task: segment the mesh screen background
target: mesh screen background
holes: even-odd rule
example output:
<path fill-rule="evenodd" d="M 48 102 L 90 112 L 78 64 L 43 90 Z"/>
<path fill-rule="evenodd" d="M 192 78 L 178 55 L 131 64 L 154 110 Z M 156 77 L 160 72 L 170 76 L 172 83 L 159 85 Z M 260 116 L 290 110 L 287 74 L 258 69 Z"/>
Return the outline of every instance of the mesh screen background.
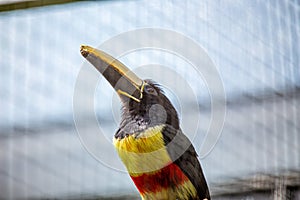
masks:
<path fill-rule="evenodd" d="M 80 143 L 73 120 L 72 98 L 77 75 L 84 62 L 79 52 L 79 47 L 83 43 L 95 46 L 120 33 L 138 28 L 151 27 L 165 28 L 179 32 L 191 38 L 204 48 L 216 65 L 223 81 L 227 99 L 227 114 L 222 134 L 212 153 L 200 160 L 213 194 L 222 190 L 221 184 L 259 174 L 267 174 L 271 176 L 279 177 L 283 174 L 293 174 L 299 177 L 300 162 L 299 89 L 300 85 L 299 50 L 300 38 L 300 3 L 295 0 L 287 0 L 203 1 L 142 1 L 101 1 L 83 2 L 0 13 L 0 69 L 0 198 L 36 198 L 100 196 L 127 194 L 138 194 L 127 173 L 114 170 L 100 163 L 89 154 Z M 186 63 L 165 53 L 154 51 L 134 52 L 120 59 L 134 70 L 141 64 L 158 63 L 171 67 L 192 83 L 201 103 L 202 124 L 198 132 L 199 136 L 192 141 L 199 152 L 207 123 L 210 115 L 209 104 L 209 95 L 203 83 L 186 70 Z M 113 119 L 112 107 L 118 111 L 118 102 L 112 104 L 113 91 L 107 82 L 100 82 L 95 97 L 97 103 L 95 109 L 100 122 L 105 130 L 105 137 L 110 141 L 118 125 Z M 101 147 L 101 141 L 95 141 L 95 145 L 115 163 L 122 166 L 112 146 L 105 148 Z M 154 79 L 156 73 L 178 87 L 172 77 L 155 70 L 150 77 Z M 190 117 L 183 126 L 184 131 L 196 115 L 191 104 L 189 110 L 180 112 L 190 112 Z M 86 119 L 87 132 L 98 130 Z M 174 105 L 180 108 L 175 97 L 168 93 Z M 86 109 L 82 105 L 82 118 L 86 117 Z M 179 103 L 189 105 L 189 99 L 185 99 Z M 263 186 L 255 184 L 258 188 Z"/>

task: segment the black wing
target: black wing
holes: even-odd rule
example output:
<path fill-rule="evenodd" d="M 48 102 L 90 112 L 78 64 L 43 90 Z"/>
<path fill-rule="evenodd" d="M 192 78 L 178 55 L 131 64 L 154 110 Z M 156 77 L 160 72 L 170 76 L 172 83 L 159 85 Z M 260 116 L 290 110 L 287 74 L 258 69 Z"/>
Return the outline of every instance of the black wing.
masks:
<path fill-rule="evenodd" d="M 210 196 L 207 184 L 200 164 L 197 158 L 197 154 L 193 146 L 188 138 L 183 134 L 181 130 L 176 130 L 171 126 L 167 125 L 162 132 L 164 137 L 165 144 L 167 145 L 167 150 L 173 162 L 182 170 L 192 183 L 196 189 L 200 200 L 207 198 L 206 199 L 210 200 Z"/>

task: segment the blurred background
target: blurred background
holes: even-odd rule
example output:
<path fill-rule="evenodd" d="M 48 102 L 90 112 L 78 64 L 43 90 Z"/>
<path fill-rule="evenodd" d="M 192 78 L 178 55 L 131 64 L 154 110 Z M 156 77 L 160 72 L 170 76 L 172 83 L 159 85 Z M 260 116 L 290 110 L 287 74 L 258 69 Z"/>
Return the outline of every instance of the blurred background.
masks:
<path fill-rule="evenodd" d="M 103 133 L 93 144 L 102 154 L 97 158 L 88 151 L 81 141 L 74 124 L 72 102 L 77 75 L 85 62 L 79 52 L 80 44 L 88 44 L 96 47 L 107 40 L 126 31 L 147 27 L 163 28 L 181 33 L 195 41 L 204 48 L 217 67 L 225 89 L 227 110 L 222 134 L 212 151 L 200 159 L 214 199 L 300 199 L 300 8 L 300 2 L 296 0 L 203 0 L 199 1 L 161 0 L 100 1 L 41 0 L 37 1 L 0 1 L 0 177 L 0 199 L 139 199 L 138 193 L 110 143 L 118 125 L 120 107 L 117 98 L 109 84 L 100 79 L 95 94 L 95 112 Z M 211 114 L 210 96 L 204 81 L 193 75 L 187 62 L 167 53 L 149 50 L 130 53 L 120 58 L 126 65 L 143 75 L 158 81 L 163 80 L 182 91 L 176 94 L 165 87 L 166 93 L 179 111 L 180 117 L 188 113 L 189 119 L 182 119 L 183 128 L 199 153 Z M 158 69 L 153 69 L 148 73 L 140 65 L 158 63 L 181 75 L 190 85 L 198 99 L 197 104 L 191 103 L 191 99 L 184 96 L 185 88 L 171 76 Z M 90 114 L 82 104 L 79 115 L 84 121 L 87 135 L 99 131 L 99 126 L 89 122 Z M 201 120 L 196 135 L 190 135 L 188 130 L 196 117 Z M 79 92 L 84 96 L 86 91 L 83 89 Z"/>

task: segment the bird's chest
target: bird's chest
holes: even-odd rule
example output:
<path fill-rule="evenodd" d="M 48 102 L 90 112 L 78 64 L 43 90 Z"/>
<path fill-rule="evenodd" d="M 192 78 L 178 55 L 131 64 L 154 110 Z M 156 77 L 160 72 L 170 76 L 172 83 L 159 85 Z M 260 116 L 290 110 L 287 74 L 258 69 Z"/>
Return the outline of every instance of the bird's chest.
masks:
<path fill-rule="evenodd" d="M 128 135 L 128 136 L 121 139 L 114 138 L 113 142 L 116 149 L 122 161 L 125 165 L 130 175 L 137 175 L 145 173 L 153 172 L 162 168 L 166 166 L 172 162 L 170 157 L 166 149 L 162 134 L 163 126 L 164 125 L 158 126 L 149 128 L 142 132 L 141 133 Z"/>
<path fill-rule="evenodd" d="M 114 145 L 121 159 L 125 165 L 131 177 L 139 191 L 143 199 L 189 199 L 184 197 L 185 194 L 188 197 L 196 195 L 195 188 L 186 176 L 177 165 L 173 163 L 167 151 L 162 134 L 163 126 L 157 126 L 148 129 L 142 133 L 130 135 L 122 139 L 114 139 Z"/>

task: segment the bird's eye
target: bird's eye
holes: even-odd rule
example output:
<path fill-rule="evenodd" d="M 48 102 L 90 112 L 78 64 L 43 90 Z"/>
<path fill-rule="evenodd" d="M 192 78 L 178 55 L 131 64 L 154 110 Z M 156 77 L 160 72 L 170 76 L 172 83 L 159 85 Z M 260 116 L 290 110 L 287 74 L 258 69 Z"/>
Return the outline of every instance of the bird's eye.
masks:
<path fill-rule="evenodd" d="M 145 87 L 145 92 L 153 95 L 157 95 L 157 94 L 156 90 L 152 87 L 148 85 L 146 86 Z"/>

